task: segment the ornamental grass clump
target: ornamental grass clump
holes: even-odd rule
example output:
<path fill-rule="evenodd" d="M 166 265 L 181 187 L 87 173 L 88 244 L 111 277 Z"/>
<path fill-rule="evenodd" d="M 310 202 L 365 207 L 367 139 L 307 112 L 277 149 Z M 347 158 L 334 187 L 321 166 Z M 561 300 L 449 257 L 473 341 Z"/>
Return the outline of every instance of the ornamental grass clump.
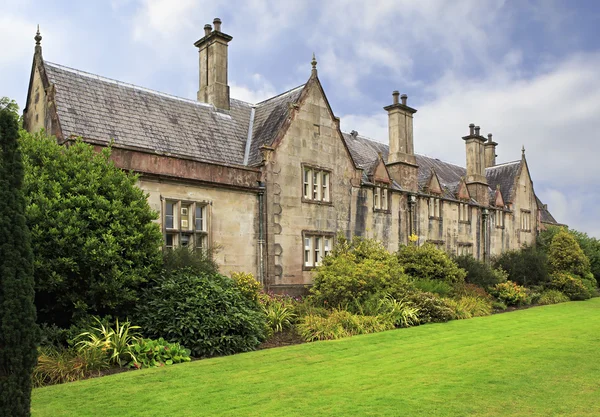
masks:
<path fill-rule="evenodd" d="M 315 315 L 308 315 L 303 318 L 298 325 L 298 331 L 302 338 L 309 342 L 321 340 L 333 340 L 352 336 L 362 334 L 374 333 L 394 329 L 394 323 L 390 319 L 378 316 L 365 316 L 353 314 L 348 311 L 340 309 L 334 309 L 327 317 L 323 317 Z"/>

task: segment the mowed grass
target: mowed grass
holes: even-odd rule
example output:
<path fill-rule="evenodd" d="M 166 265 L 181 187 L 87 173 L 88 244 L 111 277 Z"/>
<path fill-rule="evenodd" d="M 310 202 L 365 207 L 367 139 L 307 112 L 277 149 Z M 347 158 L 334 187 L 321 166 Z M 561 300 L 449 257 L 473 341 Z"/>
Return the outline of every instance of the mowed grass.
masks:
<path fill-rule="evenodd" d="M 492 316 L 392 331 L 335 341 L 314 343 L 199 361 L 169 367 L 132 372 L 33 390 L 33 417 L 87 416 L 444 416 L 600 416 L 600 297 L 592 300 L 540 307 Z"/>

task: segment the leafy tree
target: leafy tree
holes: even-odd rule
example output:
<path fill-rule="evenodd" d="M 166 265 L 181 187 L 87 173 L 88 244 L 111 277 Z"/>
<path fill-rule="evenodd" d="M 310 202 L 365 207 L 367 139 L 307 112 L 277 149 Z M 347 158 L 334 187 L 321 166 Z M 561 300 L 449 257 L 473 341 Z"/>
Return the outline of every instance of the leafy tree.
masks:
<path fill-rule="evenodd" d="M 136 186 L 137 177 L 118 169 L 110 160 L 110 150 L 106 149 L 100 153 L 94 151 L 93 147 L 78 140 L 68 147 L 59 146 L 53 138 L 46 137 L 43 132 L 33 135 L 21 130 L 21 144 L 23 148 L 26 172 L 25 178 L 27 205 L 27 221 L 31 232 L 35 261 L 36 304 L 40 321 L 65 327 L 87 314 L 123 316 L 129 314 L 147 280 L 155 274 L 161 262 L 160 248 L 162 237 L 158 225 L 152 222 L 158 215 L 149 208 L 145 193 Z"/>
<path fill-rule="evenodd" d="M 409 276 L 416 279 L 420 279 L 441 280 L 451 284 L 464 282 L 466 275 L 465 270 L 459 268 L 455 262 L 443 251 L 436 249 L 432 244 L 426 244 L 422 246 L 416 246 L 410 245 L 400 247 L 397 255 L 401 265 Z"/>
<path fill-rule="evenodd" d="M 567 272 L 582 277 L 586 277 L 590 272 L 590 263 L 574 237 L 567 230 L 560 230 L 553 238 L 548 250 L 548 254 L 550 267 L 553 272 Z"/>
<path fill-rule="evenodd" d="M 22 117 L 20 116 L 19 107 L 16 101 L 11 99 L 7 97 L 0 97 L 0 110 L 3 110 L 7 112 L 17 121 L 20 127 L 22 123 Z"/>
<path fill-rule="evenodd" d="M 573 236 L 583 251 L 590 261 L 590 270 L 599 286 L 600 284 L 600 240 L 589 236 L 585 233 L 572 229 L 568 229 L 569 233 Z M 537 247 L 544 251 L 548 252 L 551 243 L 553 238 L 560 230 L 564 230 L 564 228 L 555 226 L 554 227 L 550 227 L 540 233 L 537 240 Z"/>
<path fill-rule="evenodd" d="M 17 417 L 30 415 L 31 388 L 32 386 L 31 375 L 37 359 L 36 343 L 38 338 L 34 302 L 33 259 L 25 216 L 25 201 L 22 190 L 24 175 L 22 159 L 18 144 L 18 121 L 13 112 L 2 102 L 0 106 L 0 415 Z"/>

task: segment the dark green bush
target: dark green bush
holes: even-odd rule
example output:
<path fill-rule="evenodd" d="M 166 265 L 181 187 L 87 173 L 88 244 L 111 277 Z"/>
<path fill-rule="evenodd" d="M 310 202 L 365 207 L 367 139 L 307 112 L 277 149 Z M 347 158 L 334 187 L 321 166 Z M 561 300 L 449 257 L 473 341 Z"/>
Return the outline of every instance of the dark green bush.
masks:
<path fill-rule="evenodd" d="M 318 306 L 337 307 L 343 307 L 357 300 L 361 302 L 372 295 L 378 293 L 388 293 L 399 299 L 408 287 L 408 279 L 395 256 L 387 251 L 380 242 L 374 240 L 355 237 L 351 243 L 339 236 L 338 241 L 331 254 L 324 259 L 323 265 L 317 268 L 314 278 L 310 302 Z"/>
<path fill-rule="evenodd" d="M 436 294 L 442 297 L 448 297 L 454 291 L 454 287 L 448 283 L 444 281 L 435 280 L 427 279 L 416 279 L 411 282 L 412 287 L 422 292 L 428 292 Z"/>
<path fill-rule="evenodd" d="M 431 293 L 415 292 L 407 294 L 407 301 L 411 302 L 413 306 L 419 309 L 417 315 L 420 324 L 442 322 L 446 322 L 453 319 L 455 317 L 454 310 L 454 306 L 445 299 L 441 298 L 435 294 Z"/>
<path fill-rule="evenodd" d="M 501 271 L 493 268 L 487 263 L 477 260 L 471 255 L 463 255 L 454 257 L 454 260 L 458 266 L 466 271 L 465 281 L 468 283 L 477 285 L 485 289 L 493 288 L 497 284 L 506 281 L 506 275 Z"/>
<path fill-rule="evenodd" d="M 214 261 L 212 248 L 207 251 L 186 247 L 179 247 L 169 250 L 163 250 L 163 270 L 168 273 L 180 269 L 188 268 L 196 272 L 212 274 L 218 272 L 218 264 Z"/>
<path fill-rule="evenodd" d="M 405 273 L 414 279 L 440 280 L 451 284 L 463 282 L 467 273 L 462 269 L 443 251 L 437 249 L 432 245 L 426 244 L 422 246 L 407 245 L 409 246 L 401 246 L 397 254 L 400 265 L 404 268 Z"/>
<path fill-rule="evenodd" d="M 192 356 L 203 357 L 231 354 L 255 349 L 265 337 L 266 319 L 258 304 L 245 298 L 231 279 L 218 274 L 198 273 L 190 268 L 177 270 L 166 274 L 151 287 L 144 292 L 143 302 L 138 305 L 136 322 L 140 324 L 146 337 L 163 339 L 181 344 L 192 350 Z"/>
<path fill-rule="evenodd" d="M 494 268 L 500 268 L 508 274 L 508 279 L 522 286 L 545 285 L 549 280 L 547 258 L 546 254 L 542 251 L 537 250 L 533 247 L 524 247 L 524 249 L 505 252 L 498 257 L 493 262 Z"/>
<path fill-rule="evenodd" d="M 548 288 L 555 289 L 568 296 L 570 300 L 584 300 L 588 299 L 592 296 L 580 278 L 567 272 L 557 272 L 552 275 L 552 278 Z"/>

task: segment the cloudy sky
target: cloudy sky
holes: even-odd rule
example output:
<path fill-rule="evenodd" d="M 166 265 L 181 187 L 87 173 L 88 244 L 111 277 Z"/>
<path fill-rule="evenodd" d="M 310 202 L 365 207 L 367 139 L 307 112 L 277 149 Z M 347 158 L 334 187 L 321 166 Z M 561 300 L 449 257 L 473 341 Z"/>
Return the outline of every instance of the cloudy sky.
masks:
<path fill-rule="evenodd" d="M 198 58 L 193 43 L 203 35 L 203 26 L 219 16 L 223 22 L 222 30 L 234 37 L 229 48 L 229 77 L 232 96 L 254 103 L 304 83 L 309 78 L 311 53 L 316 52 L 320 77 L 334 111 L 342 119 L 342 131 L 354 130 L 380 141 L 387 142 L 387 116 L 382 107 L 391 103 L 391 91 L 397 89 L 409 95 L 409 105 L 418 109 L 415 120 L 415 151 L 464 166 L 464 137 L 471 122 L 481 125 L 483 134 L 494 133 L 499 163 L 519 159 L 524 144 L 537 195 L 546 203 L 557 220 L 600 238 L 600 113 L 600 2 L 593 0 L 419 0 L 328 1 L 256 0 L 118 0 L 86 2 L 64 1 L 0 0 L 0 96 L 9 96 L 24 105 L 32 59 L 36 23 L 41 26 L 44 59 L 64 65 L 187 98 L 195 98 L 198 87 Z"/>

